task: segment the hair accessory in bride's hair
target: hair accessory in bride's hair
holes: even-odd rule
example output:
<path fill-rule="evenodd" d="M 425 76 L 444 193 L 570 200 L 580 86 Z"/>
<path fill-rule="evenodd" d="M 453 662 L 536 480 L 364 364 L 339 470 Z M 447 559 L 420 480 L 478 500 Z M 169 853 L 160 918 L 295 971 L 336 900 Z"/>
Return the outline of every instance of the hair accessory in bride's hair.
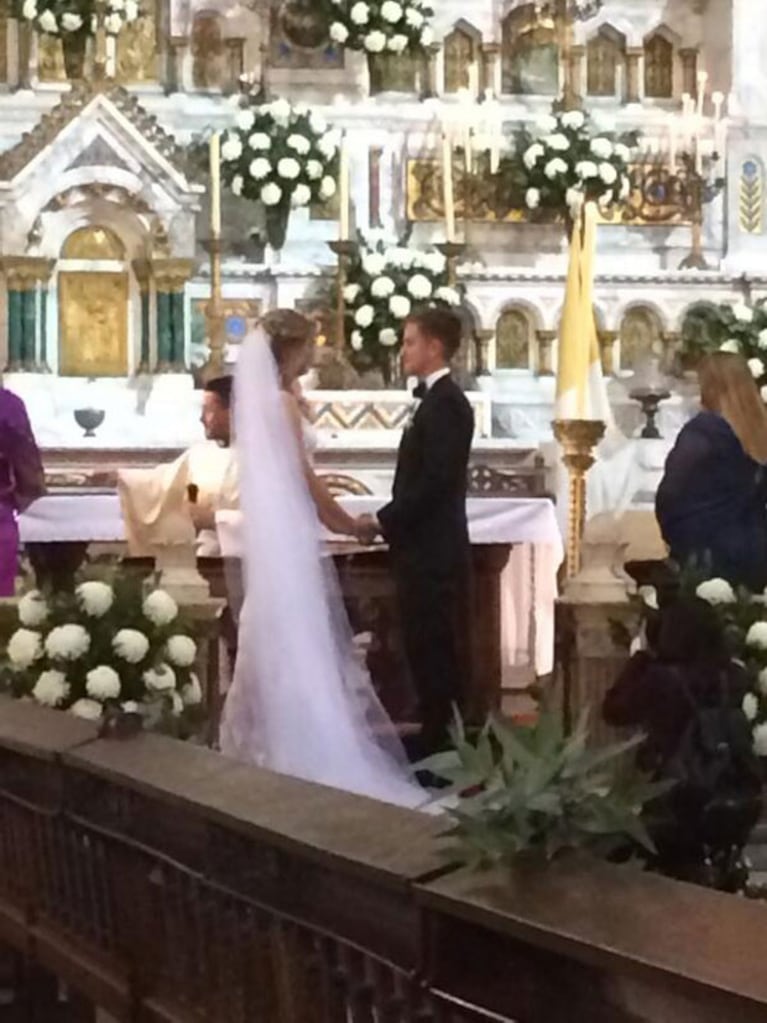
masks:
<path fill-rule="evenodd" d="M 268 313 L 261 321 L 261 325 L 268 336 L 272 353 L 278 365 L 282 365 L 288 354 L 298 348 L 302 348 L 312 340 L 316 330 L 315 324 L 306 317 L 294 310 L 286 309 L 277 309 Z"/>

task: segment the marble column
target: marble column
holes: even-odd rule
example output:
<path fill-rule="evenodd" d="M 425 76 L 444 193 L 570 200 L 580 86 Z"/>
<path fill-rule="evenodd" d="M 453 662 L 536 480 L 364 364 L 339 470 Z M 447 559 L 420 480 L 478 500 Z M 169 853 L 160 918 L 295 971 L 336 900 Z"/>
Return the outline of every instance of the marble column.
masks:
<path fill-rule="evenodd" d="M 140 316 L 139 355 L 137 369 L 137 373 L 148 373 L 150 369 L 151 356 L 150 352 L 151 338 L 150 307 L 151 297 L 150 293 L 151 273 L 150 264 L 145 260 L 135 260 L 132 265 L 139 289 L 140 305 Z"/>
<path fill-rule="evenodd" d="M 641 102 L 644 91 L 643 87 L 642 64 L 644 52 L 642 47 L 629 47 L 626 52 L 626 82 L 625 103 L 630 104 Z"/>
<path fill-rule="evenodd" d="M 184 301 L 185 287 L 193 271 L 194 261 L 181 259 L 164 259 L 152 261 L 152 271 L 156 292 L 157 324 L 157 372 L 182 372 L 186 371 L 184 319 L 185 305 Z"/>
<path fill-rule="evenodd" d="M 43 296 L 47 297 L 47 285 L 54 262 L 40 257 L 7 257 L 1 262 L 7 286 L 8 327 L 7 347 L 8 355 L 7 370 L 33 372 L 47 369 L 47 347 L 37 327 L 45 325 L 41 310 Z M 40 348 L 38 351 L 38 335 L 40 339 Z"/>
<path fill-rule="evenodd" d="M 615 356 L 615 347 L 619 335 L 618 331 L 610 330 L 598 330 L 598 339 L 603 375 L 610 376 L 614 375 L 616 371 Z"/>
<path fill-rule="evenodd" d="M 552 352 L 554 343 L 557 338 L 557 331 L 540 329 L 536 331 L 537 347 L 536 372 L 540 376 L 549 376 L 553 375 L 553 365 Z"/>
<path fill-rule="evenodd" d="M 682 91 L 693 97 L 697 97 L 697 80 L 698 50 L 694 48 L 687 48 L 679 50 L 682 66 Z"/>
<path fill-rule="evenodd" d="M 483 90 L 489 91 L 497 97 L 501 96 L 502 88 L 501 61 L 501 46 L 497 43 L 492 42 L 483 44 L 482 49 L 482 57 L 483 79 L 482 86 Z"/>

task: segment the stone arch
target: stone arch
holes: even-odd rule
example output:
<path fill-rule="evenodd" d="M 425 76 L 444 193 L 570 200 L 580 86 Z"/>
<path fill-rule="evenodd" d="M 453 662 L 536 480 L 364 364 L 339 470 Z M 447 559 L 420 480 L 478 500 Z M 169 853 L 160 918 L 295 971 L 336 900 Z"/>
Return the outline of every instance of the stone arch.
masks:
<path fill-rule="evenodd" d="M 660 356 L 663 336 L 663 322 L 657 311 L 650 305 L 637 302 L 627 308 L 622 315 L 619 334 L 620 340 L 620 369 L 636 371 L 643 362 L 655 355 Z"/>
<path fill-rule="evenodd" d="M 553 24 L 539 20 L 535 3 L 528 3 L 510 9 L 502 20 L 502 92 L 509 94 L 557 95 L 559 90 L 559 50 Z"/>
<path fill-rule="evenodd" d="M 586 62 L 587 96 L 616 97 L 621 91 L 625 70 L 626 37 L 610 24 L 605 22 L 599 29 L 586 43 Z"/>
<path fill-rule="evenodd" d="M 497 319 L 495 330 L 496 334 L 495 345 L 495 364 L 497 370 L 528 370 L 532 368 L 535 345 L 535 325 L 529 310 L 524 304 L 510 303 L 504 307 Z"/>
<path fill-rule="evenodd" d="M 469 68 L 475 62 L 478 68 L 481 58 L 481 33 L 477 28 L 464 19 L 460 19 L 455 24 L 452 30 L 444 39 L 444 71 L 442 87 L 445 94 L 453 94 L 470 86 Z"/>
<path fill-rule="evenodd" d="M 672 99 L 675 93 L 675 67 L 678 38 L 666 25 L 660 25 L 646 35 L 643 43 L 644 55 L 644 96 L 649 99 Z"/>
<path fill-rule="evenodd" d="M 222 88 L 225 84 L 226 68 L 224 33 L 224 18 L 218 11 L 207 8 L 194 12 L 191 35 L 192 71 L 192 80 L 194 88 L 203 91 Z"/>

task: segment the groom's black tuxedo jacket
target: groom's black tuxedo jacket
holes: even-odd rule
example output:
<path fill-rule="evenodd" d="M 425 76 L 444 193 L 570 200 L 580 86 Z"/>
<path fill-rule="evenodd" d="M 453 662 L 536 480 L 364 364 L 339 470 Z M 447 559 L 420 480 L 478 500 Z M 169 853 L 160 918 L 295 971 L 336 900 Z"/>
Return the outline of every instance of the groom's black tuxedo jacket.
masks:
<path fill-rule="evenodd" d="M 401 569 L 430 574 L 461 570 L 468 564 L 469 546 L 466 512 L 467 472 L 474 427 L 473 411 L 463 392 L 450 376 L 443 376 L 427 391 L 409 426 L 405 429 L 400 446 L 391 502 L 378 515 L 384 537 Z"/>

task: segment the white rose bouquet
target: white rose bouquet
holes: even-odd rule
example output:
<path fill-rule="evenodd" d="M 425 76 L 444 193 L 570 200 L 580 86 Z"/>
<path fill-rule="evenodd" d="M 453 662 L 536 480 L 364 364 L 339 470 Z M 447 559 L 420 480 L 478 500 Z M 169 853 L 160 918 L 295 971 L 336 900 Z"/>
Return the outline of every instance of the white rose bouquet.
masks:
<path fill-rule="evenodd" d="M 87 35 L 93 32 L 92 23 L 95 17 L 95 6 L 92 0 L 19 0 L 17 6 L 20 19 L 29 23 L 40 33 L 53 36 L 65 36 L 80 33 Z"/>
<path fill-rule="evenodd" d="M 702 306 L 692 312 L 685 321 L 682 339 L 682 357 L 685 364 L 693 365 L 705 355 L 718 350 L 742 355 L 747 361 L 752 374 L 761 390 L 763 400 L 767 403 L 767 308 L 762 300 L 751 306 L 739 299 L 716 306 Z"/>
<path fill-rule="evenodd" d="M 112 585 L 95 580 L 81 582 L 71 593 L 48 595 L 35 590 L 22 597 L 18 604 L 19 626 L 7 642 L 5 676 L 12 694 L 95 721 L 124 713 L 139 714 L 149 727 L 162 727 L 184 735 L 194 725 L 202 700 L 201 686 L 194 671 L 198 648 L 180 618 L 177 604 L 165 591 L 155 590 L 144 597 L 140 582 L 132 577 L 118 577 Z"/>
<path fill-rule="evenodd" d="M 632 150 L 637 144 L 636 132 L 617 136 L 612 132 L 598 130 L 587 113 L 579 109 L 547 114 L 539 121 L 534 132 L 522 131 L 517 136 L 515 157 L 502 163 L 501 173 L 508 177 L 532 220 L 553 218 L 567 222 L 576 218 L 585 201 L 595 201 L 604 209 L 626 202 L 630 194 L 630 163 Z"/>
<path fill-rule="evenodd" d="M 415 308 L 436 304 L 457 309 L 462 303 L 462 291 L 449 286 L 446 259 L 439 251 L 414 249 L 405 244 L 387 244 L 384 239 L 361 243 L 349 266 L 344 297 L 346 308 L 346 341 L 351 351 L 351 360 L 360 369 L 379 368 L 388 384 L 392 357 L 399 351 L 403 322 Z"/>
<path fill-rule="evenodd" d="M 434 13 L 432 5 L 426 0 L 326 0 L 327 13 L 330 25 L 329 32 L 331 39 L 340 45 L 372 55 L 414 53 L 421 52 L 433 42 L 433 31 L 430 23 Z"/>
<path fill-rule="evenodd" d="M 337 188 L 340 139 L 321 116 L 302 104 L 292 105 L 287 99 L 277 99 L 266 104 L 239 106 L 236 110 L 235 123 L 223 136 L 221 143 L 222 177 L 234 195 L 260 202 L 266 210 L 268 241 L 276 249 L 282 248 L 290 210 L 332 200 Z"/>

